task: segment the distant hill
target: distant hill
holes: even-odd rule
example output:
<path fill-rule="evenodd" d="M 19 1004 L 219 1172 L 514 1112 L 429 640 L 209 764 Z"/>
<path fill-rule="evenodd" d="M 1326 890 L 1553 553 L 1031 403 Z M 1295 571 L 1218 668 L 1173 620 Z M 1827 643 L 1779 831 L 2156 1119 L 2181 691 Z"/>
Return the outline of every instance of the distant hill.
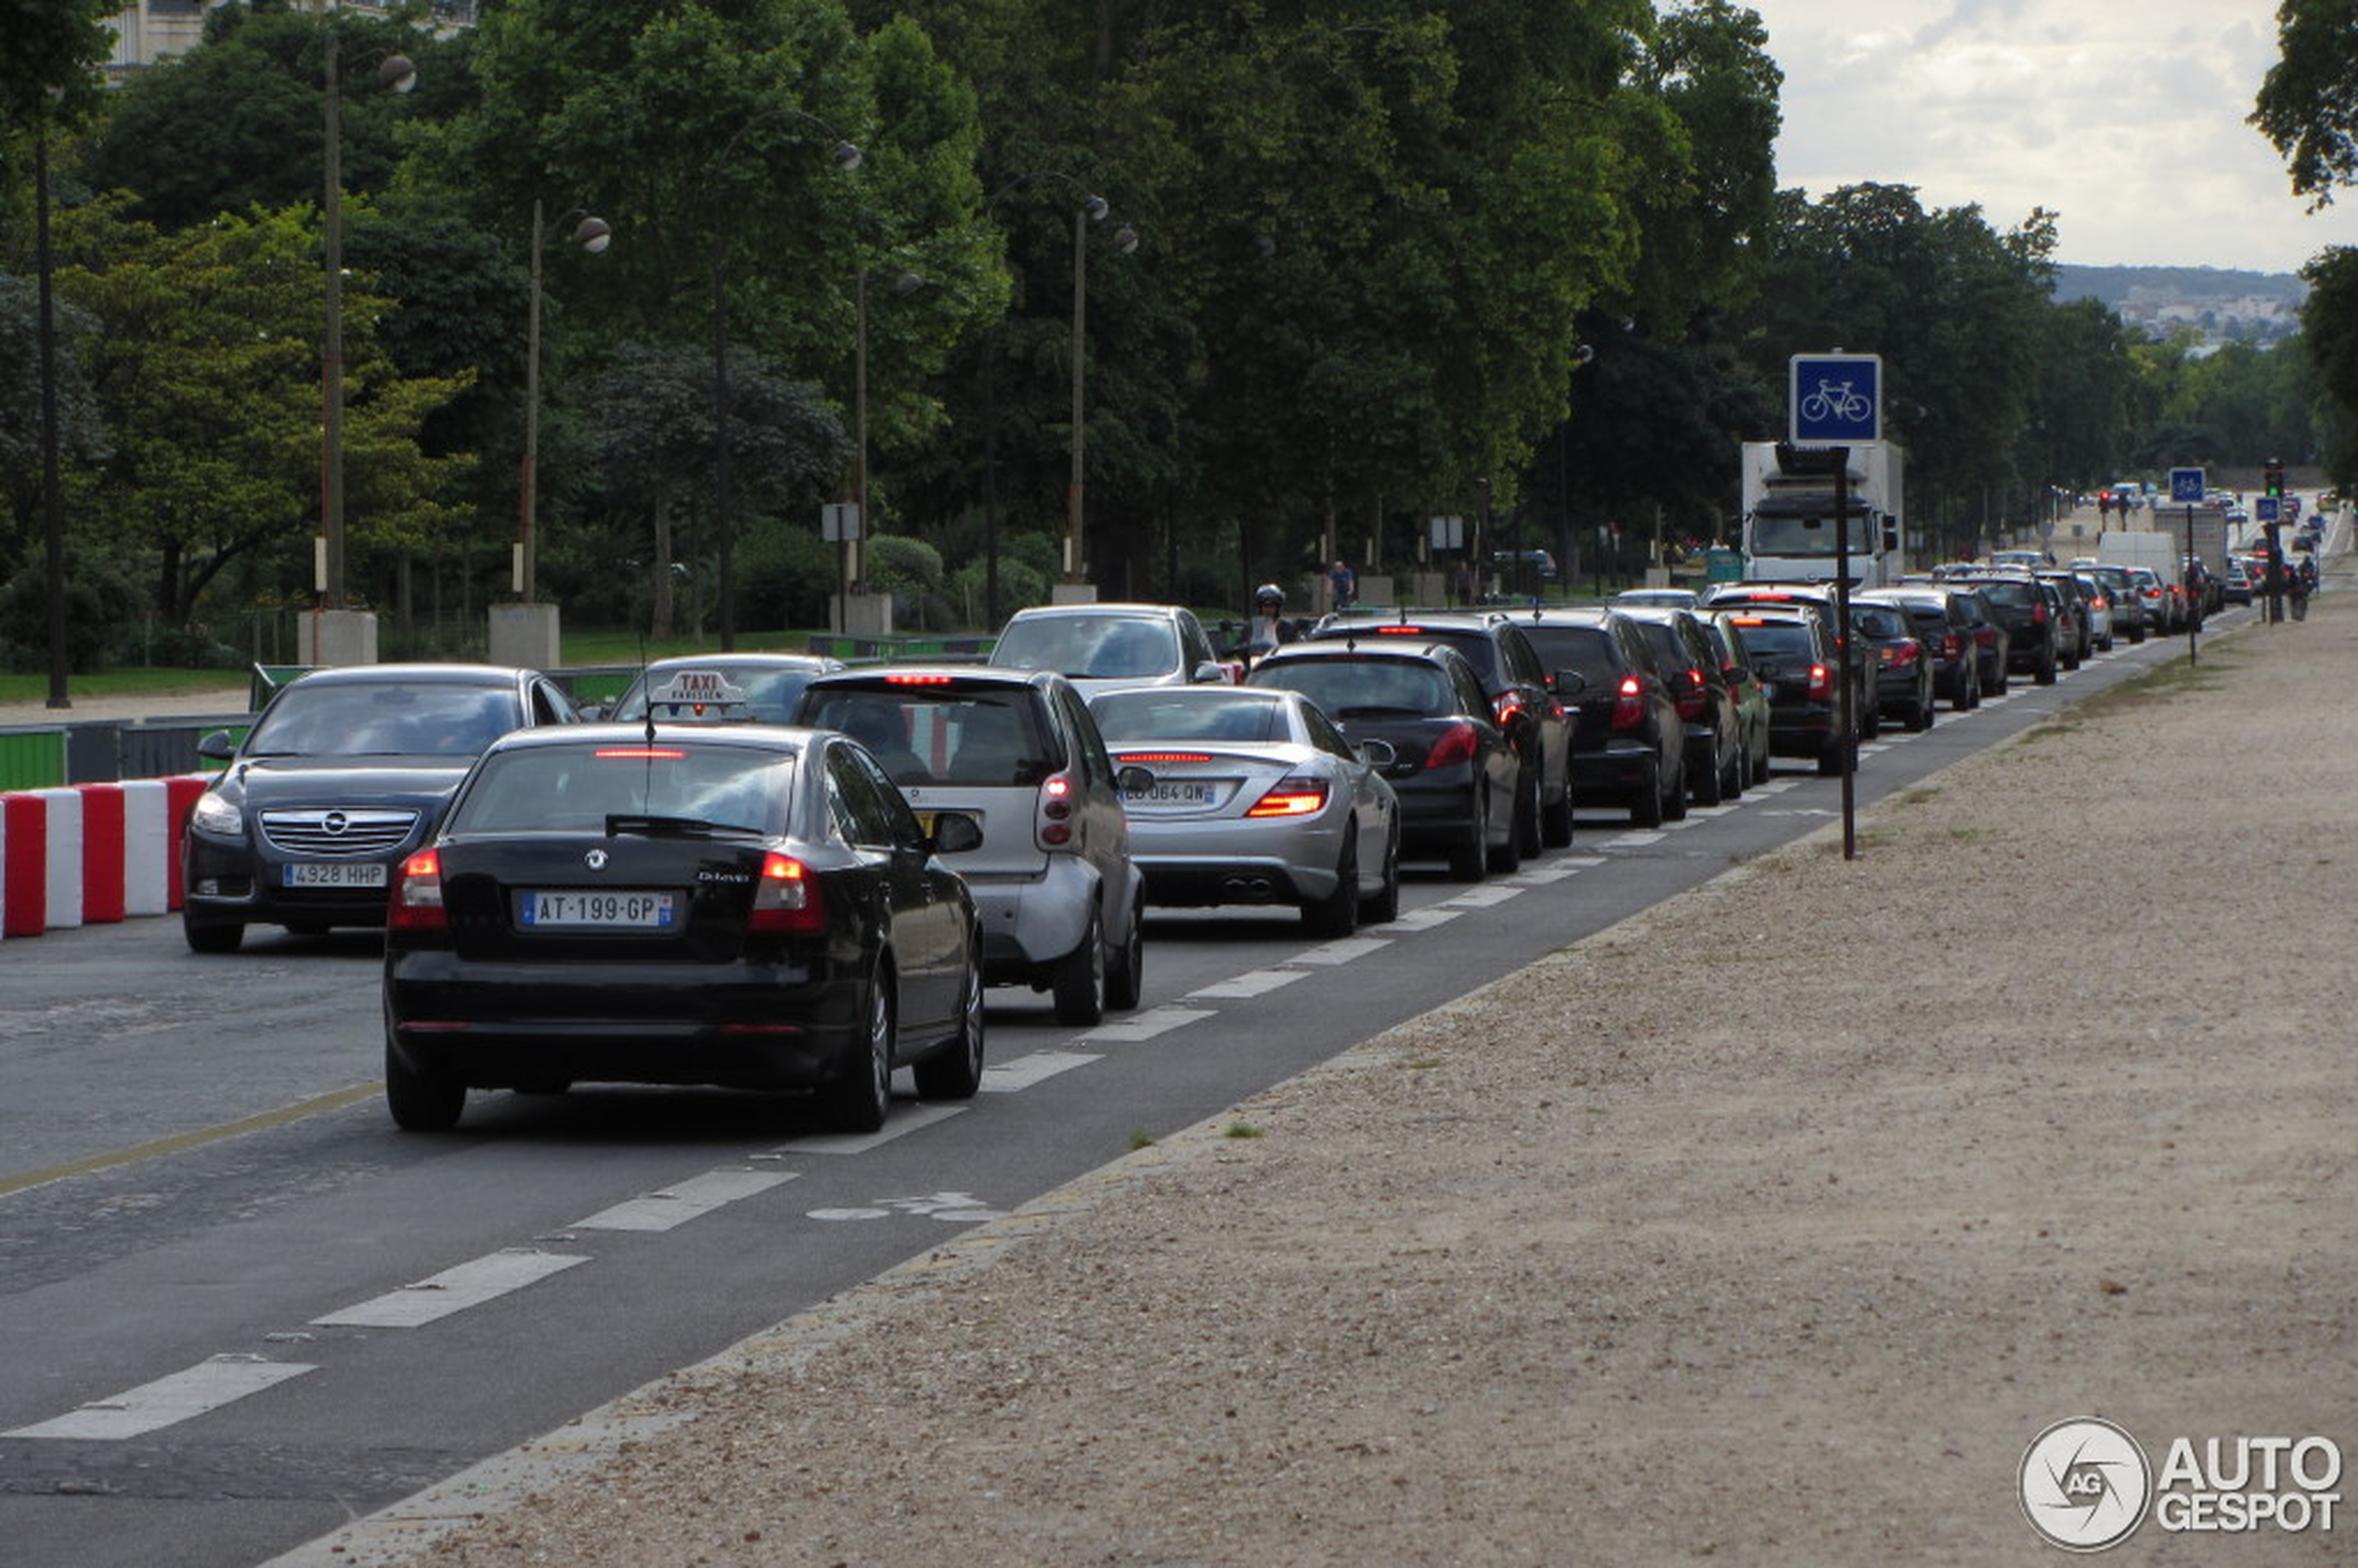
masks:
<path fill-rule="evenodd" d="M 2059 301 L 2092 298 L 2157 338 L 2191 327 L 2212 344 L 2231 340 L 2267 344 L 2299 330 L 2299 311 L 2307 295 L 2307 286 L 2297 275 L 2209 267 L 2059 266 L 2055 270 L 2054 295 Z"/>

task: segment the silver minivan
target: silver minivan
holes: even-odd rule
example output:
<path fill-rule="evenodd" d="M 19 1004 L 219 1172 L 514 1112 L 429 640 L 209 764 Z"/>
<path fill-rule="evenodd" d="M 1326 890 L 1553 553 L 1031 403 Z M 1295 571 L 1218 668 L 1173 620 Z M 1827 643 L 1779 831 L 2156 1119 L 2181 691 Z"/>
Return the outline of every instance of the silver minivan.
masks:
<path fill-rule="evenodd" d="M 1096 1024 L 1106 1010 L 1137 1006 L 1143 978 L 1143 878 L 1133 862 L 1117 771 L 1091 713 L 1071 680 L 1052 671 L 894 665 L 820 676 L 804 690 L 795 722 L 845 732 L 863 743 L 883 765 L 929 833 L 936 815 L 948 810 L 971 815 L 981 825 L 981 845 L 946 858 L 969 887 L 982 928 L 984 976 L 991 985 L 1023 984 L 1053 993 L 1057 1022 Z"/>
<path fill-rule="evenodd" d="M 1054 670 L 1072 680 L 1085 699 L 1104 691 L 1135 686 L 1233 683 L 1238 673 L 1217 658 L 1197 616 L 1185 607 L 1148 603 L 1078 603 L 1019 609 L 997 636 L 988 661 L 993 667 L 1025 670 Z"/>

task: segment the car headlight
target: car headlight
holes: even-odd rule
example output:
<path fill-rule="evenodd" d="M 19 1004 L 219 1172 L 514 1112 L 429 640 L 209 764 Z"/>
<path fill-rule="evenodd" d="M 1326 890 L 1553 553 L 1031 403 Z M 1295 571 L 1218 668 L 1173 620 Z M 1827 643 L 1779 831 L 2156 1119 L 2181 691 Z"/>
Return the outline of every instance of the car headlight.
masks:
<path fill-rule="evenodd" d="M 242 834 L 242 813 L 239 806 L 212 791 L 200 796 L 191 812 L 191 823 L 196 828 L 218 836 L 237 836 Z"/>

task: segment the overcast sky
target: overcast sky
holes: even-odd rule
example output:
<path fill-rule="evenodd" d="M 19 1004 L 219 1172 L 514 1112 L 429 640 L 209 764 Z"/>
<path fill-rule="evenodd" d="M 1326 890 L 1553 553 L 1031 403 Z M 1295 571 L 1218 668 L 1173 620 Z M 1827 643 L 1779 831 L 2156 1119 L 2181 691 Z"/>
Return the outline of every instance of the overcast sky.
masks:
<path fill-rule="evenodd" d="M 1768 30 L 1768 51 L 1784 72 L 1778 184 L 1820 196 L 1846 183 L 1912 185 L 1927 210 L 1977 204 L 1994 228 L 2011 229 L 2038 206 L 2058 214 L 2058 260 L 2066 264 L 2202 266 L 2292 273 L 2329 244 L 2358 245 L 2358 188 L 2315 216 L 2305 215 L 2274 149 L 2247 122 L 2261 81 L 2276 58 L 2275 0 L 1747 0 Z"/>

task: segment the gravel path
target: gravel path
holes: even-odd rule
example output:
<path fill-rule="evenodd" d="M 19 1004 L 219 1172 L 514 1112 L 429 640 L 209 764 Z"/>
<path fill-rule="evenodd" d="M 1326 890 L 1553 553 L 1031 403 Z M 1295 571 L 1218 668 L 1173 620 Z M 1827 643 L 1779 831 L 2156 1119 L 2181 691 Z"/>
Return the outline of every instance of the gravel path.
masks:
<path fill-rule="evenodd" d="M 2036 1563 L 2062 1561 L 2026 1524 L 2015 1486 L 2025 1445 L 2051 1421 L 2100 1413 L 2159 1447 L 2172 1433 L 2352 1436 L 2358 1259 L 2344 924 L 2358 906 L 2358 592 L 2325 595 L 2308 621 L 2207 639 L 2198 673 L 2181 657 L 1869 812 L 1855 863 L 1822 832 L 1367 1044 L 409 1506 L 286 1560 L 501 1568 L 688 1565 L 1355 1565 Z M 2331 1533 L 2166 1536 L 2150 1521 L 2115 1562 L 2271 1564 L 2349 1562 L 2356 1519 Z"/>

